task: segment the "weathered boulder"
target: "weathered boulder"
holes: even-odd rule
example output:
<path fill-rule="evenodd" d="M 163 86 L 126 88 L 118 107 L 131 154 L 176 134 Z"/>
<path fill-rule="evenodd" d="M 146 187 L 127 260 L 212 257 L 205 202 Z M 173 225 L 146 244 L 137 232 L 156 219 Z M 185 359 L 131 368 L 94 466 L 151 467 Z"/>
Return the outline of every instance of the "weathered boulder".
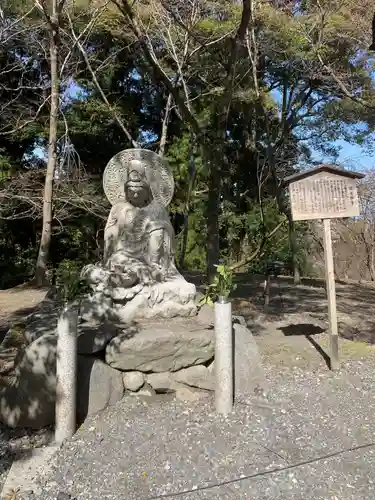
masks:
<path fill-rule="evenodd" d="M 13 385 L 4 388 L 0 393 L 0 421 L 11 427 L 29 427 L 37 429 L 53 423 L 54 421 L 56 393 L 56 350 L 57 338 L 55 334 L 51 333 L 42 336 L 26 347 L 24 352 L 15 370 L 15 380 Z M 97 359 L 78 356 L 77 395 L 77 413 L 80 421 L 88 415 L 95 413 L 116 402 L 123 397 L 123 387 L 122 374 Z"/>
<path fill-rule="evenodd" d="M 141 388 L 136 392 L 130 392 L 127 394 L 132 395 L 141 396 L 145 396 L 149 398 L 154 397 L 156 396 L 156 392 L 149 384 L 145 383 L 143 387 Z"/>
<path fill-rule="evenodd" d="M 156 393 L 163 393 L 174 392 L 179 385 L 173 379 L 171 373 L 167 372 L 161 373 L 152 373 L 147 375 L 147 383 L 154 389 Z"/>
<path fill-rule="evenodd" d="M 101 320 L 109 315 L 111 311 L 112 307 L 112 301 L 111 297 L 104 296 L 102 292 L 96 292 L 83 298 L 80 305 L 80 314 L 81 318 L 85 321 L 92 321 Z"/>
<path fill-rule="evenodd" d="M 100 321 L 92 320 L 87 322 L 83 322 L 78 325 L 77 336 L 77 349 L 79 354 L 90 354 L 98 352 L 104 349 L 110 340 L 124 331 L 124 325 L 118 324 L 108 321 Z M 27 323 L 24 333 L 25 340 L 30 344 L 45 334 L 52 334 L 57 335 L 57 325 L 60 309 L 55 304 L 43 308 L 32 315 Z"/>
<path fill-rule="evenodd" d="M 123 398 L 124 391 L 124 387 L 121 373 L 113 369 L 100 360 L 93 357 L 78 356 L 78 372 L 77 376 L 78 380 L 77 401 L 77 416 L 79 421 L 83 421 L 88 415 L 93 415 L 114 404 Z"/>
<path fill-rule="evenodd" d="M 178 371 L 173 374 L 174 379 L 178 382 L 193 387 L 209 390 L 214 390 L 215 386 L 214 374 L 206 366 L 202 365 L 192 366 Z"/>
<path fill-rule="evenodd" d="M 127 372 L 123 373 L 123 378 L 124 388 L 133 392 L 137 391 L 144 385 L 145 381 L 145 376 L 142 372 L 136 371 L 130 371 L 132 372 Z"/>
<path fill-rule="evenodd" d="M 28 318 L 24 334 L 26 341 L 30 344 L 45 334 L 56 333 L 57 323 L 61 308 L 49 304 L 48 306 L 42 307 L 39 309 Z"/>
<path fill-rule="evenodd" d="M 78 354 L 90 354 L 102 351 L 111 339 L 124 332 L 124 325 L 119 325 L 115 323 L 107 322 L 100 322 L 92 321 L 90 322 L 85 322 L 80 324 L 78 328 L 77 348 Z M 126 332 L 136 330 L 136 326 L 129 326 L 126 330 Z"/>
<path fill-rule="evenodd" d="M 234 323 L 233 327 L 234 333 L 234 390 L 235 398 L 239 401 L 244 401 L 260 395 L 266 390 L 266 379 L 259 350 L 253 335 L 249 329 L 242 324 Z M 214 371 L 214 367 L 210 369 Z"/>
<path fill-rule="evenodd" d="M 105 360 L 111 366 L 118 369 L 128 371 L 133 370 L 145 372 L 161 372 L 176 371 L 189 366 L 202 364 L 214 357 L 214 330 L 206 329 L 193 320 L 176 320 L 172 322 L 165 322 L 153 323 L 140 329 L 138 333 L 121 335 L 112 339 L 107 346 Z"/>
<path fill-rule="evenodd" d="M 189 387 L 182 387 L 184 386 L 177 388 L 176 393 L 176 399 L 177 399 L 183 402 L 190 403 L 199 401 L 201 399 L 209 396 L 209 393 L 205 391 L 202 391 L 198 389 Z"/>
<path fill-rule="evenodd" d="M 205 304 L 201 306 L 199 310 L 196 318 L 199 323 L 206 326 L 207 327 L 213 328 L 214 326 L 214 308 L 207 304 Z"/>

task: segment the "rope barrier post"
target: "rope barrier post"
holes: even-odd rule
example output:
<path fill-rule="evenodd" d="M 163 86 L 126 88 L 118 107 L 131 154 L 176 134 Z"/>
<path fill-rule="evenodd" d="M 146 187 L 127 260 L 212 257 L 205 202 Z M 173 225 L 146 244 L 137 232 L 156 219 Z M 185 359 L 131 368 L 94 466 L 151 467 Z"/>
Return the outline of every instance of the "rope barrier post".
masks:
<path fill-rule="evenodd" d="M 76 430 L 76 390 L 77 368 L 77 335 L 78 311 L 74 308 L 66 304 L 58 320 L 57 331 L 58 338 L 57 343 L 56 368 L 56 396 L 55 419 L 55 443 L 60 444 L 66 439 L 72 437 Z"/>
<path fill-rule="evenodd" d="M 234 386 L 233 377 L 234 379 L 233 366 L 233 341 L 232 318 L 232 309 L 230 301 L 224 297 L 219 297 L 219 299 L 215 304 L 215 371 L 216 375 L 215 396 L 216 411 L 221 414 L 229 414 L 233 409 Z"/>

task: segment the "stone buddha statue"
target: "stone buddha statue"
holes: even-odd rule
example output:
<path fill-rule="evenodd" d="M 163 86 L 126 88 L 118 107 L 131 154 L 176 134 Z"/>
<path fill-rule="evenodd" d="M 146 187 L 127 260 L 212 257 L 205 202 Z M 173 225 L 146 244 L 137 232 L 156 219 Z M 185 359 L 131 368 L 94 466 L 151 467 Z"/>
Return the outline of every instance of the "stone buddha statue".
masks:
<path fill-rule="evenodd" d="M 185 316 L 196 314 L 196 307 L 194 301 L 196 290 L 194 285 L 189 283 L 180 275 L 175 266 L 175 240 L 174 233 L 166 208 L 172 199 L 174 186 L 173 177 L 165 160 L 151 151 L 139 149 L 131 149 L 120 152 L 111 159 L 106 168 L 103 177 L 103 184 L 106 195 L 112 206 L 104 232 L 104 255 L 102 264 L 86 266 L 81 273 L 93 292 L 83 303 L 83 318 L 100 317 L 113 317 L 118 320 L 127 321 L 139 318 Z"/>

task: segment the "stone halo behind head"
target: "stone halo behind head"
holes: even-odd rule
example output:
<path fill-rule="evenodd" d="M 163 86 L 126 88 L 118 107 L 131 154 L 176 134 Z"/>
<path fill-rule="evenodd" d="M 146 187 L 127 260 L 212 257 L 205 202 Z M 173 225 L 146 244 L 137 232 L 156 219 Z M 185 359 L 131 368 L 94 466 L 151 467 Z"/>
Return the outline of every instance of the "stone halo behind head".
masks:
<path fill-rule="evenodd" d="M 123 150 L 110 159 L 103 174 L 103 188 L 107 198 L 112 205 L 126 200 L 124 186 L 127 179 L 130 162 L 135 160 L 141 162 L 145 169 L 146 175 L 154 200 L 160 205 L 165 207 L 169 205 L 172 199 L 174 191 L 174 179 L 169 165 L 167 161 L 155 152 L 149 150 L 137 148 Z"/>

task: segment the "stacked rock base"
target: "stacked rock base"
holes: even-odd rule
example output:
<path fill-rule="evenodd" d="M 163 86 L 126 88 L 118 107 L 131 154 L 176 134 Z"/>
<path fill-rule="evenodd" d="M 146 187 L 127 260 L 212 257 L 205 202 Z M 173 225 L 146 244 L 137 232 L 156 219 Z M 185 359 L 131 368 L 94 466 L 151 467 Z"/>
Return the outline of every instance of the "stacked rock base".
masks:
<path fill-rule="evenodd" d="M 78 326 L 78 338 L 77 419 L 81 422 L 87 416 L 98 412 L 122 399 L 126 395 L 137 394 L 143 396 L 175 393 L 178 398 L 184 401 L 194 401 L 214 390 L 215 383 L 213 310 L 205 306 L 194 318 L 174 318 L 170 320 L 150 320 L 128 325 L 105 322 L 83 322 Z M 54 303 L 47 301 L 41 309 L 30 317 L 23 334 L 26 345 L 18 354 L 15 364 L 12 383 L 0 390 L 0 421 L 11 427 L 28 427 L 37 429 L 54 423 L 56 396 L 56 368 L 57 322 L 59 311 Z M 235 386 L 242 396 L 247 394 L 251 396 L 257 388 L 260 371 L 259 354 L 251 332 L 237 321 L 234 325 L 235 345 Z"/>
<path fill-rule="evenodd" d="M 194 318 L 176 318 L 171 321 L 149 322 L 127 325 L 105 322 L 84 322 L 79 325 L 78 333 L 77 417 L 80 422 L 88 415 L 96 413 L 120 400 L 127 393 L 138 391 L 149 394 L 174 391 L 184 386 L 183 377 L 194 379 L 194 369 L 198 369 L 201 364 L 200 372 L 208 375 L 209 371 L 207 367 L 214 358 L 214 335 L 213 330 L 199 322 L 199 315 Z M 57 322 L 59 310 L 52 301 L 46 301 L 40 310 L 29 318 L 22 334 L 26 345 L 19 351 L 12 374 L 12 380 L 6 387 L 0 388 L 0 421 L 11 427 L 20 427 L 41 428 L 54 422 L 56 395 L 56 370 Z M 12 336 L 10 331 L 6 338 L 7 342 Z"/>

